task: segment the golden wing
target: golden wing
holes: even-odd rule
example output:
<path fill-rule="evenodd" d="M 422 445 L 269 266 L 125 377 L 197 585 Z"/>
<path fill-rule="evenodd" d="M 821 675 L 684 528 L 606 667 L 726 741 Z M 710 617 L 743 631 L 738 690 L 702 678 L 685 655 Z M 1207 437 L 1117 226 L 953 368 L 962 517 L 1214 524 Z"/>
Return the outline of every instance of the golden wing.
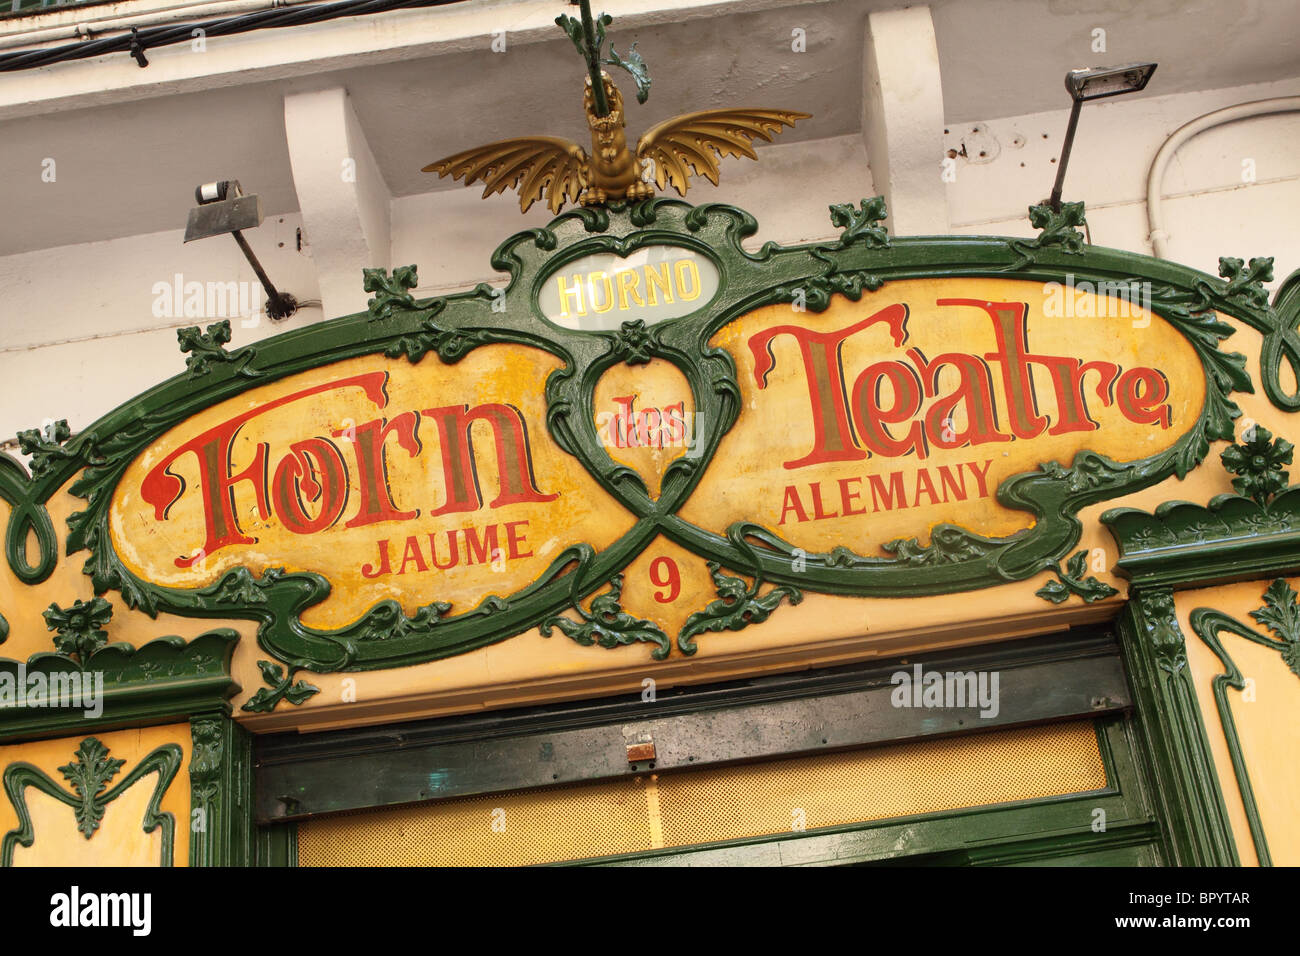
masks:
<path fill-rule="evenodd" d="M 656 185 L 662 190 L 669 183 L 684 197 L 692 175 L 703 175 L 714 184 L 718 185 L 719 159 L 726 156 L 757 158 L 751 142 L 757 137 L 769 141 L 787 125 L 792 127 L 797 120 L 811 118 L 809 113 L 770 109 L 718 109 L 685 114 L 651 127 L 639 140 L 637 150 L 638 160 L 652 160 Z"/>
<path fill-rule="evenodd" d="M 506 140 L 457 153 L 424 167 L 422 171 L 464 180 L 467 186 L 479 180 L 485 182 L 484 197 L 513 187 L 519 191 L 521 209 L 526 212 L 533 203 L 541 198 L 544 189 L 551 212 L 557 212 L 565 202 L 574 202 L 586 184 L 588 163 L 585 152 L 576 144 L 562 138 L 538 136 Z"/>

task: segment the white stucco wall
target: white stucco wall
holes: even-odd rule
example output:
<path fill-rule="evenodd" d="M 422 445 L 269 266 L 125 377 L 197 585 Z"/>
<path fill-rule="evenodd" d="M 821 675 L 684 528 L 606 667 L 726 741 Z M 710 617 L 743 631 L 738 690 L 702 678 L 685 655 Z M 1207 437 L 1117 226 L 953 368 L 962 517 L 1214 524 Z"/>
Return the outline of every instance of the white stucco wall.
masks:
<path fill-rule="evenodd" d="M 119 404 L 184 368 L 174 329 L 186 325 L 206 325 L 223 315 L 155 314 L 158 283 L 257 282 L 232 240 L 220 237 L 182 246 L 183 215 L 178 215 L 175 230 L 0 255 L 0 441 L 52 418 L 66 418 L 76 432 Z M 1300 265 L 1300 237 L 1294 225 L 1300 206 L 1300 113 L 1243 121 L 1205 133 L 1182 149 L 1164 181 L 1170 257 L 1213 273 L 1221 256 L 1275 256 L 1277 282 Z M 1258 84 L 1103 101 L 1085 106 L 1065 186 L 1066 200 L 1085 199 L 1094 243 L 1148 253 L 1145 195 L 1148 165 L 1167 136 L 1192 117 L 1238 102 L 1300 94 L 1299 61 L 1293 78 Z M 946 122 L 943 147 L 958 151 L 952 183 L 943 181 L 942 155 L 932 157 L 935 195 L 943 196 L 952 233 L 1032 235 L 1024 210 L 1049 194 L 1068 113 L 1063 90 L 1060 109 L 1017 116 L 967 116 Z M 481 201 L 477 189 L 441 188 L 430 176 L 428 192 L 393 196 L 359 189 L 357 215 L 371 227 L 386 222 L 391 265 L 418 264 L 421 295 L 436 294 L 499 279 L 487 263 L 493 247 L 518 229 L 542 224 L 550 217 L 540 204 L 522 217 L 512 194 Z M 832 202 L 853 202 L 877 192 L 862 130 L 847 135 L 764 146 L 760 164 L 730 159 L 717 189 L 701 179 L 688 196 L 692 202 L 727 201 L 757 216 L 761 241 L 801 242 L 834 236 L 825 208 Z M 232 348 L 321 319 L 322 262 L 314 259 L 310 229 L 300 252 L 297 237 L 304 220 L 297 212 L 275 210 L 262 227 L 246 234 L 274 282 L 309 304 L 285 323 L 235 316 Z M 262 167 L 271 162 L 286 133 L 282 127 L 253 130 L 250 142 Z M 347 139 L 382 143 L 384 125 L 368 114 L 350 122 Z M 862 97 L 863 65 L 841 79 L 845 96 Z M 0 232 L 24 229 L 0 207 Z M 10 175 L 3 146 L 5 120 L 0 116 L 0 171 Z M 907 84 L 916 80 L 895 68 L 892 82 Z M 1246 160 L 1253 162 L 1254 182 L 1242 180 Z M 1214 84 L 1214 63 L 1206 61 L 1206 83 Z M 849 24 L 865 35 L 865 14 Z M 538 120 L 559 108 L 542 104 Z M 977 162 L 975 143 L 991 155 Z M 361 287 L 360 272 L 342 278 Z"/>

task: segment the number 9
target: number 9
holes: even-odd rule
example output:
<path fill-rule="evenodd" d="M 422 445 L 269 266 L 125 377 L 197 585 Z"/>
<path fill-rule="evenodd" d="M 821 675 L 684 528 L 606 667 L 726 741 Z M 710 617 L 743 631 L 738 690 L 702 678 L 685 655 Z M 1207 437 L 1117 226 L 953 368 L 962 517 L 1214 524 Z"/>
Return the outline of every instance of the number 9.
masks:
<path fill-rule="evenodd" d="M 680 595 L 681 585 L 679 569 L 674 559 L 664 556 L 659 556 L 652 561 L 649 570 L 649 575 L 653 584 L 661 588 L 667 588 L 668 592 L 656 591 L 654 595 L 656 602 L 663 604 L 671 603 Z"/>

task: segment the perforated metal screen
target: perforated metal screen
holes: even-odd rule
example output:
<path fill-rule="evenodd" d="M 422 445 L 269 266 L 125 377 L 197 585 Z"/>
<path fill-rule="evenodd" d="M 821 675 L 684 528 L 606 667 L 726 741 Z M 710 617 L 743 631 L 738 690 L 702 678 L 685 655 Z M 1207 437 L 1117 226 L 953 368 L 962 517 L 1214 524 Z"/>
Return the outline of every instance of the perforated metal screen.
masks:
<path fill-rule="evenodd" d="M 304 866 L 429 865 L 521 865 L 604 856 L 767 835 L 1102 789 L 1107 781 L 1092 722 L 1074 722 L 721 767 L 417 804 L 389 809 L 357 811 L 306 820 L 299 827 L 299 861 Z"/>

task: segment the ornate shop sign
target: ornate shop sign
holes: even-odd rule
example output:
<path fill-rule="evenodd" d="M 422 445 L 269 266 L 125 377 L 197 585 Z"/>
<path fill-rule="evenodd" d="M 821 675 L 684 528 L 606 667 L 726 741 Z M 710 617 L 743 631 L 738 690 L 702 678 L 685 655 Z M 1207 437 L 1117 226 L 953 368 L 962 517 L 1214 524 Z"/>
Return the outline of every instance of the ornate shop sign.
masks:
<path fill-rule="evenodd" d="M 1222 259 L 1219 278 L 1170 262 L 1084 244 L 1082 204 L 1030 210 L 1037 238 L 888 237 L 881 198 L 830 208 L 838 240 L 745 250 L 758 225 L 741 209 L 653 197 L 648 181 L 562 164 L 541 138 L 474 149 L 430 167 L 500 189 L 519 185 L 525 206 L 549 188 L 553 210 L 577 198 L 580 206 L 503 242 L 491 260 L 509 285 L 418 299 L 416 267 L 366 271 L 369 310 L 231 350 L 229 323 L 179 331 L 187 369 L 70 439 L 66 427 L 21 435 L 32 473 L 0 454 L 0 497 L 10 505 L 5 548 L 12 574 L 29 586 L 49 578 L 61 552 L 81 556 L 96 595 L 112 591 L 140 613 L 256 620 L 267 686 L 244 707 L 261 711 L 314 692 L 296 673 L 395 667 L 457 655 L 535 629 L 606 647 L 647 642 L 655 659 L 695 651 L 700 633 L 745 628 L 810 592 L 877 597 L 955 593 L 1053 574 L 1040 594 L 1053 602 L 1114 594 L 1078 561 L 1079 511 L 1195 469 L 1216 442 L 1233 439 L 1234 393 L 1261 388 L 1279 409 L 1300 410 L 1296 278 L 1269 304 L 1270 259 Z M 643 136 L 638 150 L 665 183 L 716 173 L 716 162 L 804 116 L 770 109 L 696 113 Z M 624 569 L 658 540 L 707 560 L 718 595 L 672 627 L 630 615 L 620 605 Z M 605 97 L 586 93 L 596 157 L 625 150 L 618 92 L 587 56 Z M 1257 383 L 1228 346 L 1233 320 L 1263 333 Z M 81 502 L 59 535 L 45 505 L 63 487 Z M 81 658 L 123 646 L 78 638 Z M 592 33 L 566 26 L 588 55 Z"/>

